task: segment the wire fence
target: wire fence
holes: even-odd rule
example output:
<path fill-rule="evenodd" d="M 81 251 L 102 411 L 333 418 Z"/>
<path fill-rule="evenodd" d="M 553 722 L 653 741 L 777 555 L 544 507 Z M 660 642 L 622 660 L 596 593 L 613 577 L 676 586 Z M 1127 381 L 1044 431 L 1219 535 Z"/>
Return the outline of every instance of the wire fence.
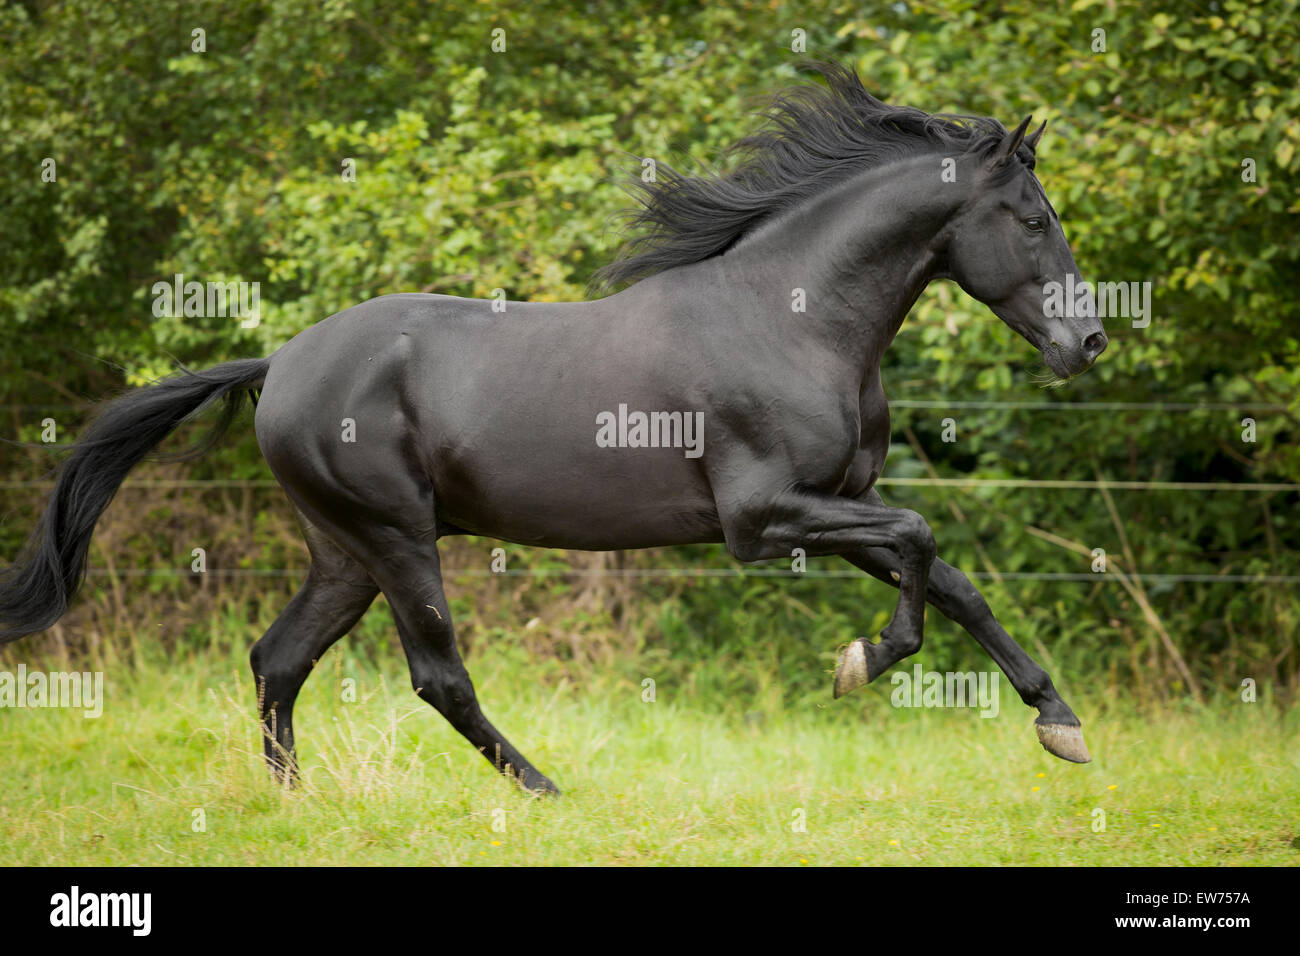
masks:
<path fill-rule="evenodd" d="M 1300 491 L 1300 483 L 1253 482 L 957 477 L 880 477 L 875 484 L 886 487 L 927 487 L 1078 490 L 1213 493 L 1217 492 L 1272 493 Z M 1106 411 L 1225 412 L 1278 412 L 1286 406 L 1268 403 L 1154 402 L 1019 402 L 968 400 L 891 400 L 891 408 L 929 410 L 1004 410 L 1046 412 Z M 474 568 L 443 570 L 449 576 L 484 575 L 508 577 L 733 578 L 756 577 L 783 578 L 862 578 L 864 573 L 856 570 L 813 570 L 797 571 L 768 568 L 700 569 L 678 568 L 638 569 L 531 569 L 508 571 Z M 1247 585 L 1300 584 L 1300 575 L 1181 573 L 1133 573 L 1129 577 L 1150 584 L 1205 583 Z M 264 479 L 128 479 L 121 488 L 133 490 L 263 490 L 279 488 L 277 481 Z M 90 576 L 201 577 L 301 577 L 308 568 L 258 569 L 210 569 L 202 572 L 173 568 L 111 570 L 89 569 Z M 967 576 L 976 580 L 1112 583 L 1120 579 L 1103 573 L 970 571 Z M 68 404 L 0 405 L 0 411 L 84 411 L 94 406 Z M 52 480 L 0 481 L 0 490 L 50 490 L 55 486 Z"/>

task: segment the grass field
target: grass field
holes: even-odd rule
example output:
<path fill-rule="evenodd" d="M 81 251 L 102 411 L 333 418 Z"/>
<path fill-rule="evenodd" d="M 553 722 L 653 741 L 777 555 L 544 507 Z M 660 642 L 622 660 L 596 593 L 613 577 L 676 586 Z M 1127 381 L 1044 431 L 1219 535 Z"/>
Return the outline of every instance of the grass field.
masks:
<path fill-rule="evenodd" d="M 894 709 L 883 681 L 850 699 L 819 704 L 784 705 L 776 692 L 744 700 L 702 700 L 674 681 L 657 685 L 655 702 L 643 702 L 639 672 L 628 668 L 573 684 L 511 650 L 484 653 L 470 664 L 489 718 L 566 792 L 558 799 L 533 799 L 500 778 L 443 720 L 410 692 L 403 662 L 381 657 L 378 666 L 339 647 L 319 666 L 300 699 L 296 722 L 305 780 L 296 792 L 277 789 L 262 768 L 246 657 L 213 651 L 176 663 L 143 660 L 108 666 L 105 711 L 97 720 L 63 709 L 0 710 L 0 837 L 6 863 L 21 865 L 392 865 L 751 864 L 774 865 L 1296 865 L 1300 860 L 1300 714 L 1228 699 L 1206 709 L 1144 717 L 1114 702 L 1104 708 L 1074 692 L 1095 762 L 1073 766 L 1049 756 L 1036 742 L 1029 712 L 1004 684 L 1000 716 L 983 720 L 975 710 Z M 348 678 L 356 681 L 356 702 L 342 700 Z"/>

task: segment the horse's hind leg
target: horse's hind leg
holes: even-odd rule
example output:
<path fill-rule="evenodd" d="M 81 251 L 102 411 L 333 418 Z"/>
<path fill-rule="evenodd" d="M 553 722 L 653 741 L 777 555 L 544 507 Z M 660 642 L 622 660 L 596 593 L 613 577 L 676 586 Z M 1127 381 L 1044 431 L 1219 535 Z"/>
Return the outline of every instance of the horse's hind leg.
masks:
<path fill-rule="evenodd" d="M 373 512 L 361 518 L 356 507 L 334 509 L 328 521 L 313 511 L 313 520 L 361 563 L 386 597 L 394 616 L 416 693 L 437 710 L 500 771 L 512 776 L 529 791 L 559 792 L 555 785 L 528 762 L 482 714 L 472 683 L 457 649 L 450 611 L 444 593 L 434 527 L 426 517 L 436 513 L 431 494 L 415 485 L 404 486 L 399 476 L 384 500 L 391 520 L 383 523 Z"/>
<path fill-rule="evenodd" d="M 364 614 L 379 590 L 356 560 L 303 520 L 303 526 L 313 561 L 301 588 L 264 636 L 254 645 L 250 657 L 257 688 L 265 755 L 270 769 L 277 780 L 292 780 L 297 770 L 292 724 L 293 707 L 300 688 L 314 666 L 328 648 L 348 632 Z"/>
<path fill-rule="evenodd" d="M 457 648 L 451 616 L 444 591 L 437 548 L 431 539 L 414 538 L 386 552 L 381 566 L 372 565 L 395 616 L 410 669 L 412 684 L 419 696 L 436 709 L 500 771 L 514 777 L 526 790 L 559 793 L 555 785 L 528 762 L 483 715 L 470 679 Z"/>

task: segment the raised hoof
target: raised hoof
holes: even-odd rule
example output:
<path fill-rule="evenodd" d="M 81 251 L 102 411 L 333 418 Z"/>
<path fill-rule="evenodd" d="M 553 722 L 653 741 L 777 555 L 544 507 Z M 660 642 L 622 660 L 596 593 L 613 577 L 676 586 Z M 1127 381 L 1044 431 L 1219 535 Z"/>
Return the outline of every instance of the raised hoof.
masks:
<path fill-rule="evenodd" d="M 870 679 L 865 644 L 861 638 L 851 643 L 842 655 L 838 664 L 834 680 L 833 698 L 837 699 L 868 683 Z"/>
<path fill-rule="evenodd" d="M 1077 763 L 1086 763 L 1091 761 L 1091 756 L 1084 742 L 1081 727 L 1061 724 L 1036 724 L 1035 728 L 1041 744 L 1047 751 L 1062 759 Z"/>

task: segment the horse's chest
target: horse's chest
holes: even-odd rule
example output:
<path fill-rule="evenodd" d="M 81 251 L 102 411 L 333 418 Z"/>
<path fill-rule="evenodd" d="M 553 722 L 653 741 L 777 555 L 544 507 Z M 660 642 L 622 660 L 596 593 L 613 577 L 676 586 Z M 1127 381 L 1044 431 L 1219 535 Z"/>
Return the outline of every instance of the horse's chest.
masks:
<path fill-rule="evenodd" d="M 877 472 L 883 465 L 889 442 L 888 424 L 873 419 L 868 428 L 857 409 L 849 403 L 837 414 L 803 417 L 795 439 L 787 444 L 783 451 L 799 463 L 801 482 L 807 487 L 833 494 L 850 494 L 852 485 L 861 483 L 864 476 L 860 473 L 864 464 L 874 464 Z"/>

